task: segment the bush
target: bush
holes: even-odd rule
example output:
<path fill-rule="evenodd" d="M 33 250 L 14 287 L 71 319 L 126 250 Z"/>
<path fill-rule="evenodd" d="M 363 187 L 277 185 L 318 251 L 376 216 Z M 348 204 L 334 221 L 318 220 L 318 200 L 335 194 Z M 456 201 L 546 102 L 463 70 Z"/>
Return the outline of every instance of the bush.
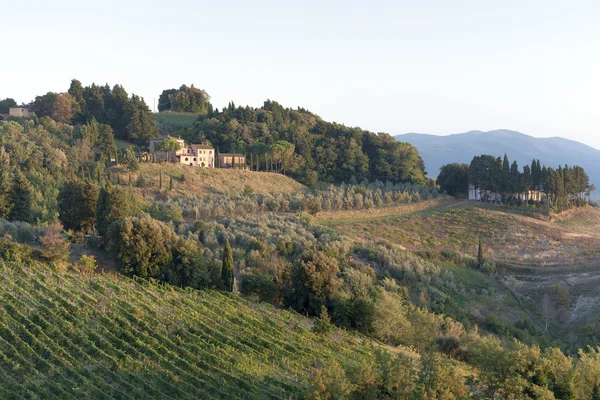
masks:
<path fill-rule="evenodd" d="M 70 242 L 63 237 L 61 233 L 62 231 L 62 225 L 56 224 L 47 226 L 43 234 L 40 238 L 40 243 L 42 244 L 43 248 L 40 253 L 43 258 L 53 262 L 66 262 L 70 256 Z"/>
<path fill-rule="evenodd" d="M 94 256 L 90 256 L 83 254 L 79 262 L 79 268 L 81 272 L 85 272 L 89 273 L 93 272 L 97 269 L 97 265 L 96 260 Z"/>

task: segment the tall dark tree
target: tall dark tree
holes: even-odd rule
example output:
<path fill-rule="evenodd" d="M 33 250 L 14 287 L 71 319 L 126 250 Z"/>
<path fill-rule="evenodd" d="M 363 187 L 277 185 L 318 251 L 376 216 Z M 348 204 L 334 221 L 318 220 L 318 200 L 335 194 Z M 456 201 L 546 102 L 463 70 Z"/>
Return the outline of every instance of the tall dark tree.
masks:
<path fill-rule="evenodd" d="M 230 244 L 226 239 L 223 254 L 222 266 L 221 275 L 221 280 L 224 288 L 228 291 L 233 291 L 234 277 L 235 273 L 234 268 L 234 264 L 232 250 Z"/>
<path fill-rule="evenodd" d="M 94 227 L 96 207 L 99 192 L 97 186 L 89 181 L 84 180 L 78 181 L 72 180 L 66 182 L 62 187 L 59 193 L 58 202 L 59 218 L 65 229 L 71 229 L 88 233 L 92 232 Z"/>
<path fill-rule="evenodd" d="M 506 153 L 505 152 L 502 165 L 501 184 L 501 190 L 504 194 L 505 193 L 510 191 L 510 166 L 508 157 Z"/>
<path fill-rule="evenodd" d="M 11 202 L 12 186 L 12 176 L 10 172 L 10 159 L 3 146 L 0 146 L 0 218 L 7 219 L 9 216 L 13 206 Z"/>
<path fill-rule="evenodd" d="M 12 205 L 9 215 L 10 220 L 29 222 L 33 222 L 32 208 L 33 200 L 33 194 L 30 182 L 19 168 L 14 169 L 12 187 L 10 198 L 10 202 Z"/>
<path fill-rule="evenodd" d="M 482 267 L 485 262 L 485 259 L 483 253 L 483 249 L 482 244 L 481 237 L 479 237 L 478 244 L 478 249 L 477 260 L 479 267 Z"/>
<path fill-rule="evenodd" d="M 109 125 L 105 124 L 100 124 L 99 127 L 98 139 L 97 148 L 102 157 L 105 161 L 109 162 L 116 153 L 116 148 L 113 131 Z"/>
<path fill-rule="evenodd" d="M 74 115 L 75 120 L 82 123 L 84 122 L 87 114 L 87 109 L 85 100 L 84 95 L 84 89 L 80 81 L 73 79 L 68 90 L 68 92 L 77 103 L 78 103 L 80 112 L 78 115 Z"/>
<path fill-rule="evenodd" d="M 128 217 L 137 216 L 140 211 L 134 197 L 133 193 L 125 188 L 109 184 L 106 188 L 100 189 L 96 208 L 96 216 L 95 221 L 96 229 L 99 235 L 104 236 L 110 224 L 115 221 L 122 220 Z"/>

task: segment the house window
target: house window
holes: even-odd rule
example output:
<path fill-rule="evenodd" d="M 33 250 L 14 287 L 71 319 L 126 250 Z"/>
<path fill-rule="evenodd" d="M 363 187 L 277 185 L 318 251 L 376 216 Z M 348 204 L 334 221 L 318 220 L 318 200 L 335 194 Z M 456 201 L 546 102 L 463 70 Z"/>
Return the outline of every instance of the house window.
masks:
<path fill-rule="evenodd" d="M 193 158 L 193 161 L 197 161 L 197 158 Z"/>
<path fill-rule="evenodd" d="M 186 156 L 185 161 L 188 161 L 188 158 Z"/>

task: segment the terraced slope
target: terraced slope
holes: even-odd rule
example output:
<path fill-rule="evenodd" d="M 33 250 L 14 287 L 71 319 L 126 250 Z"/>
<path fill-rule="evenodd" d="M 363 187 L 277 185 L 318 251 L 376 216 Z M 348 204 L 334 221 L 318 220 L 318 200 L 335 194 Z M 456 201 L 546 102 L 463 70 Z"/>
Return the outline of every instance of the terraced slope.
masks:
<path fill-rule="evenodd" d="M 41 265 L 30 267 L 0 264 L 0 399 L 40 398 L 55 399 L 135 399 L 286 398 L 298 398 L 305 389 L 311 372 L 320 362 L 334 359 L 346 366 L 358 365 L 373 357 L 373 347 L 363 342 L 362 338 L 338 331 L 325 338 L 310 332 L 310 321 L 296 314 L 213 291 L 187 291 L 130 280 L 115 274 L 95 275 L 56 272 Z"/>

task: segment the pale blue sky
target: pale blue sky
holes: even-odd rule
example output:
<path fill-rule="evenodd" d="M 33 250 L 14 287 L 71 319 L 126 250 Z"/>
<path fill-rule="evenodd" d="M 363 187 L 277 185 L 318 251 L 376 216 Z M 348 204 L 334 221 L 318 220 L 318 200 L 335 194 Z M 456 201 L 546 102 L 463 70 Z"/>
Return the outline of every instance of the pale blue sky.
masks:
<path fill-rule="evenodd" d="M 4 39 L 0 51 L 0 96 L 26 102 L 47 91 L 66 91 L 72 77 L 85 84 L 121 83 L 127 90 L 143 96 L 150 106 L 163 89 L 191 83 L 208 91 L 216 108 L 233 100 L 236 104 L 260 106 L 267 97 L 289 107 L 303 106 L 328 120 L 395 135 L 410 132 L 446 134 L 471 130 L 512 129 L 536 136 L 564 136 L 600 148 L 600 1 L 457 0 L 389 1 L 128 1 L 30 1 L 23 3 L 1 0 L 0 33 Z"/>

